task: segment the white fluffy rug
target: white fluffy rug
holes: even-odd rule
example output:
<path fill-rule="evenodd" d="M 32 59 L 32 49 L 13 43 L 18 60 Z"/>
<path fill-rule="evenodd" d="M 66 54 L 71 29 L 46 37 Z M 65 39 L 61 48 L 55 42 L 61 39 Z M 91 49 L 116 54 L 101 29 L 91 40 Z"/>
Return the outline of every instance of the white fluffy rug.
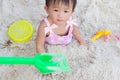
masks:
<path fill-rule="evenodd" d="M 20 65 L 1 65 L 0 68 L 0 80 L 120 80 L 119 78 L 120 74 L 120 41 L 118 41 L 112 38 L 107 42 L 105 42 L 101 39 L 100 39 L 96 41 L 91 41 L 90 39 L 98 30 L 105 29 L 110 29 L 113 34 L 120 36 L 120 0 L 78 0 L 78 2 L 75 13 L 72 15 L 76 18 L 77 18 L 80 31 L 81 32 L 84 39 L 89 42 L 89 47 L 87 48 L 83 46 L 78 44 L 78 43 L 74 38 L 73 40 L 70 44 L 66 46 L 56 45 L 46 45 L 46 48 L 48 52 L 65 54 L 69 62 L 70 66 L 72 70 L 69 72 L 57 72 L 52 74 L 46 75 L 42 75 L 34 66 Z M 0 55 L 3 56 L 33 56 L 35 53 L 35 46 L 36 30 L 38 26 L 40 21 L 47 15 L 44 10 L 44 0 L 0 0 Z M 35 32 L 30 42 L 25 43 L 21 43 L 17 44 L 18 43 L 12 43 L 11 46 L 4 46 L 9 39 L 8 35 L 6 33 L 8 28 L 11 23 L 20 19 L 24 19 L 29 21 L 34 25 L 35 31 Z"/>

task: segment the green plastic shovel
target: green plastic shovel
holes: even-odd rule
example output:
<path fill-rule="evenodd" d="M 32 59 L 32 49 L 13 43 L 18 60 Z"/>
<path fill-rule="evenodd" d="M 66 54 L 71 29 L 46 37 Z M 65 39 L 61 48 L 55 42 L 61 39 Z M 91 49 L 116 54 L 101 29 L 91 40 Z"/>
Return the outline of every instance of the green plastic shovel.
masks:
<path fill-rule="evenodd" d="M 69 66 L 66 58 L 65 55 L 61 54 L 57 54 L 47 53 L 43 53 L 41 54 L 37 54 L 33 57 L 16 57 L 18 56 L 14 57 L 16 56 L 12 57 L 0 57 L 0 64 L 19 64 L 34 65 L 42 74 L 46 74 L 58 71 L 70 71 L 70 67 Z"/>

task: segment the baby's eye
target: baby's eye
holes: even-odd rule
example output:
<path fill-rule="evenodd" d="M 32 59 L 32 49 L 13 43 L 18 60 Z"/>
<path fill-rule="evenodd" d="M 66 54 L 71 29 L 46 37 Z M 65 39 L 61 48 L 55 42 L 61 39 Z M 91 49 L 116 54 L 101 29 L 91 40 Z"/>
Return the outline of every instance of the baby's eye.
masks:
<path fill-rule="evenodd" d="M 63 12 L 67 13 L 70 12 L 66 10 Z"/>
<path fill-rule="evenodd" d="M 53 11 L 58 12 L 58 10 L 56 9 Z"/>

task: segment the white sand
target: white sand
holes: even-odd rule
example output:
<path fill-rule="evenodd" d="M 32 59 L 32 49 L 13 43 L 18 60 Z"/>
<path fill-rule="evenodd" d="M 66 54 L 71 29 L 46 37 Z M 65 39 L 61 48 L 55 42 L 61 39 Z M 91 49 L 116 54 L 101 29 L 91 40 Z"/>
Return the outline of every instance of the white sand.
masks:
<path fill-rule="evenodd" d="M 57 45 L 58 46 L 52 45 L 47 45 L 47 48 L 48 52 L 59 53 L 65 54 L 69 60 L 70 66 L 72 70 L 71 72 L 65 72 L 61 73 L 61 72 L 50 74 L 52 75 L 45 75 L 43 76 L 34 66 L 20 65 L 11 66 L 11 65 L 7 66 L 3 65 L 0 66 L 0 80 L 119 80 L 120 72 L 120 41 L 118 41 L 112 38 L 112 39 L 107 42 L 105 42 L 101 39 L 100 39 L 96 41 L 91 41 L 90 39 L 96 32 L 97 31 L 103 29 L 110 29 L 113 34 L 120 36 L 120 0 L 78 0 L 78 2 L 76 10 L 73 16 L 78 19 L 79 28 L 82 34 L 83 38 L 89 42 L 89 49 L 86 49 L 86 47 L 79 45 L 77 41 L 73 39 L 73 40 L 69 45 L 65 46 L 61 46 Z M 3 48 L 6 42 L 9 38 L 7 34 L 6 33 L 9 25 L 13 22 L 20 19 L 24 19 L 29 21 L 34 25 L 35 31 L 38 26 L 40 21 L 46 16 L 46 14 L 43 8 L 44 4 L 44 0 L 0 0 L 0 55 L 3 56 L 33 56 L 35 52 L 35 43 L 36 31 L 35 32 L 31 40 L 27 43 L 22 43 L 18 44 L 14 43 L 10 46 Z"/>

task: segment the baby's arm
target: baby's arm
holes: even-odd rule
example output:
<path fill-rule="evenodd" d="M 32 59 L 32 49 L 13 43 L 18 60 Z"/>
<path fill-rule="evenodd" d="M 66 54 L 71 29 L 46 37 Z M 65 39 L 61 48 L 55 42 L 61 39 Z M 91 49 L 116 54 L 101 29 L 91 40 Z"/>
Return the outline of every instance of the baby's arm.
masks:
<path fill-rule="evenodd" d="M 76 26 L 73 26 L 73 34 L 80 44 L 87 46 L 87 43 L 83 40 L 79 30 Z"/>
<path fill-rule="evenodd" d="M 44 45 L 45 39 L 45 30 L 44 32 L 45 25 L 44 21 L 41 21 L 41 22 L 38 29 L 36 40 L 36 53 L 44 53 L 45 51 Z"/>

